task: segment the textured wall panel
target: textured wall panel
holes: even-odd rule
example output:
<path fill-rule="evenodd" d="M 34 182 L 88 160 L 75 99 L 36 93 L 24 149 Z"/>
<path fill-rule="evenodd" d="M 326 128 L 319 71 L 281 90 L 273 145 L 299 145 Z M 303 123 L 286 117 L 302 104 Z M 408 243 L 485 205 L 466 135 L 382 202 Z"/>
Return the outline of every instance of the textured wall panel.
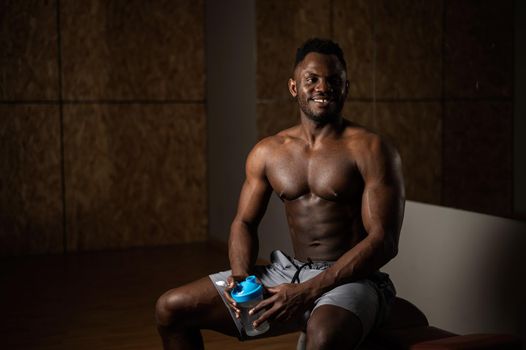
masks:
<path fill-rule="evenodd" d="M 0 105 L 0 170 L 2 174 L 0 180 L 0 256 L 36 253 L 53 253 L 62 251 L 63 232 L 62 227 L 62 211 L 60 169 L 60 127 L 57 107 L 47 106 Z"/>
<path fill-rule="evenodd" d="M 109 1 L 97 0 L 84 2 L 74 1 L 61 1 L 64 85 L 64 96 L 68 99 L 167 99 L 204 100 L 204 17 L 203 1 L 186 0 L 178 1 Z"/>
<path fill-rule="evenodd" d="M 446 1 L 445 48 L 445 92 L 447 97 L 511 97 L 513 85 L 513 0 L 468 1 Z"/>
<path fill-rule="evenodd" d="M 333 10 L 333 23 L 334 39 L 342 48 L 344 52 L 347 65 L 347 72 L 350 83 L 349 96 L 352 98 L 372 98 L 374 94 L 373 91 L 373 64 L 374 44 L 373 31 L 374 1 L 366 0 L 335 0 L 332 2 Z"/>
<path fill-rule="evenodd" d="M 299 108 L 295 100 L 291 100 L 287 101 L 280 101 L 264 103 L 258 103 L 256 108 L 257 116 L 257 121 L 258 138 L 261 139 L 264 137 L 273 135 L 280 131 L 290 127 L 299 123 Z"/>
<path fill-rule="evenodd" d="M 373 131 L 377 131 L 376 119 L 374 117 L 374 104 L 371 102 L 363 102 L 347 101 L 344 106 L 342 113 L 342 116 L 346 119 L 350 121 L 358 124 L 364 127 Z"/>
<path fill-rule="evenodd" d="M 442 0 L 402 0 L 398 1 L 384 0 L 376 0 L 376 40 L 377 44 L 376 85 L 376 97 L 381 98 L 429 98 L 441 96 L 441 86 L 442 14 Z"/>
<path fill-rule="evenodd" d="M 378 103 L 376 109 L 376 119 L 377 131 L 391 141 L 399 150 L 402 160 L 407 199 L 431 203 L 440 203 L 441 199 L 442 155 L 442 132 L 441 107 L 439 103 L 426 103 L 394 102 L 392 103 Z"/>
<path fill-rule="evenodd" d="M 205 118 L 203 105 L 191 105 L 109 105 L 67 106 L 65 110 L 65 147 L 67 202 L 67 228 L 70 239 L 68 250 L 85 250 L 120 247 L 157 245 L 206 240 L 207 220 L 206 207 Z"/>
<path fill-rule="evenodd" d="M 55 1 L 23 1 L 9 0 L 0 2 L 0 100 L 38 100 L 55 99 L 58 95 L 58 74 L 57 64 L 58 56 L 56 18 L 56 12 Z"/>
<path fill-rule="evenodd" d="M 512 104 L 508 102 L 480 102 L 451 102 L 446 104 L 446 111 L 444 125 L 444 205 L 498 215 L 510 215 L 512 202 Z"/>
<path fill-rule="evenodd" d="M 296 49 L 307 39 L 311 37 L 328 37 L 330 33 L 330 0 L 315 1 L 311 0 L 304 1 L 296 0 L 258 0 L 256 4 L 257 26 L 257 94 L 258 100 L 277 98 L 286 99 L 290 96 L 287 87 L 287 81 L 292 75 Z"/>

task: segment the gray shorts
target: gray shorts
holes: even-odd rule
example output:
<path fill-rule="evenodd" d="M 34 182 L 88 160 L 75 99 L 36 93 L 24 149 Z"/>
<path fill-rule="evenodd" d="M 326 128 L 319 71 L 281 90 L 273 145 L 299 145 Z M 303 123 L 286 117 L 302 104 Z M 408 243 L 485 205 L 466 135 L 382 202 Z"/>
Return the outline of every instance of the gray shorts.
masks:
<path fill-rule="evenodd" d="M 387 274 L 380 272 L 376 272 L 367 278 L 338 286 L 320 296 L 315 302 L 315 307 L 295 322 L 280 323 L 275 321 L 271 323 L 271 331 L 264 334 L 274 335 L 303 330 L 310 313 L 321 305 L 334 305 L 350 311 L 358 317 L 362 324 L 362 338 L 366 336 L 370 331 L 381 324 L 388 315 L 390 305 L 395 295 L 395 289 Z M 335 262 L 317 261 L 308 264 L 286 256 L 283 252 L 276 250 L 271 253 L 271 264 L 264 266 L 255 266 L 254 273 L 266 287 L 276 286 L 284 283 L 303 282 L 312 278 L 331 266 Z M 223 293 L 226 279 L 231 275 L 231 270 L 215 273 L 209 276 L 229 310 L 239 332 L 239 340 L 247 339 L 240 322 L 229 307 Z"/>

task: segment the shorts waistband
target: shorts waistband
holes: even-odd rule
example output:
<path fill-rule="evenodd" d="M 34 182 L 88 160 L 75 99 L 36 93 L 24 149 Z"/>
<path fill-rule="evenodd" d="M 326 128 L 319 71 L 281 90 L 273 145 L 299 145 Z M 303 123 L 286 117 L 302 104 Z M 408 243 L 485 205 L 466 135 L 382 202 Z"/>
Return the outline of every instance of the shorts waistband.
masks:
<path fill-rule="evenodd" d="M 336 261 L 302 261 L 298 259 L 293 258 L 289 256 L 280 250 L 276 250 L 271 253 L 271 262 L 279 262 L 284 266 L 287 264 L 291 264 L 298 269 L 301 266 L 306 265 L 304 268 L 319 270 L 322 270 L 328 268 L 333 265 Z"/>
<path fill-rule="evenodd" d="M 313 269 L 320 270 L 328 268 L 333 265 L 336 261 L 309 261 L 305 262 L 297 259 L 295 258 L 289 258 L 296 266 L 300 266 L 306 264 L 308 264 L 307 265 L 309 269 Z"/>

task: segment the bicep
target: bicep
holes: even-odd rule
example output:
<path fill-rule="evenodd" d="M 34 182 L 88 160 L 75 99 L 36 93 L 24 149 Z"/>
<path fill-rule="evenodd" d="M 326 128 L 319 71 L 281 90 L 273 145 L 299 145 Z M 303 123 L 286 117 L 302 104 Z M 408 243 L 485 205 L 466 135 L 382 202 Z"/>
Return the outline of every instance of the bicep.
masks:
<path fill-rule="evenodd" d="M 272 190 L 265 173 L 265 162 L 264 164 L 265 155 L 262 150 L 256 148 L 248 156 L 246 164 L 246 177 L 242 187 L 238 205 L 236 219 L 250 225 L 258 225 L 265 213 Z"/>
<path fill-rule="evenodd" d="M 362 199 L 362 218 L 365 229 L 369 234 L 376 235 L 380 238 L 391 237 L 397 241 L 402 222 L 405 203 L 405 193 L 400 158 L 396 150 L 382 143 L 377 149 L 373 149 L 372 154 L 363 172 L 364 176 L 364 191 Z"/>
<path fill-rule="evenodd" d="M 250 225 L 258 225 L 264 215 L 271 193 L 270 187 L 266 181 L 262 179 L 251 179 L 247 178 L 242 187 L 237 212 L 236 219 Z"/>
<path fill-rule="evenodd" d="M 379 183 L 366 185 L 362 200 L 362 219 L 364 227 L 369 234 L 376 235 L 380 238 L 384 238 L 387 235 L 397 238 L 400 230 L 403 217 L 405 199 L 398 185 Z"/>

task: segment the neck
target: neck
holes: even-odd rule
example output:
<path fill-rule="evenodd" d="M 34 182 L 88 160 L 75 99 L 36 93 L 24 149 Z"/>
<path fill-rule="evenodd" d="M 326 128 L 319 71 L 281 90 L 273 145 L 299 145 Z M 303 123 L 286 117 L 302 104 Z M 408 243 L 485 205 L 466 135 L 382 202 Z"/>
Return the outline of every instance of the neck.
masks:
<path fill-rule="evenodd" d="M 343 118 L 340 115 L 336 116 L 329 121 L 322 123 L 317 122 L 313 120 L 306 116 L 302 112 L 301 117 L 301 126 L 302 132 L 310 146 L 314 146 L 316 142 L 328 137 L 334 136 L 340 133 L 342 129 L 344 122 Z"/>

